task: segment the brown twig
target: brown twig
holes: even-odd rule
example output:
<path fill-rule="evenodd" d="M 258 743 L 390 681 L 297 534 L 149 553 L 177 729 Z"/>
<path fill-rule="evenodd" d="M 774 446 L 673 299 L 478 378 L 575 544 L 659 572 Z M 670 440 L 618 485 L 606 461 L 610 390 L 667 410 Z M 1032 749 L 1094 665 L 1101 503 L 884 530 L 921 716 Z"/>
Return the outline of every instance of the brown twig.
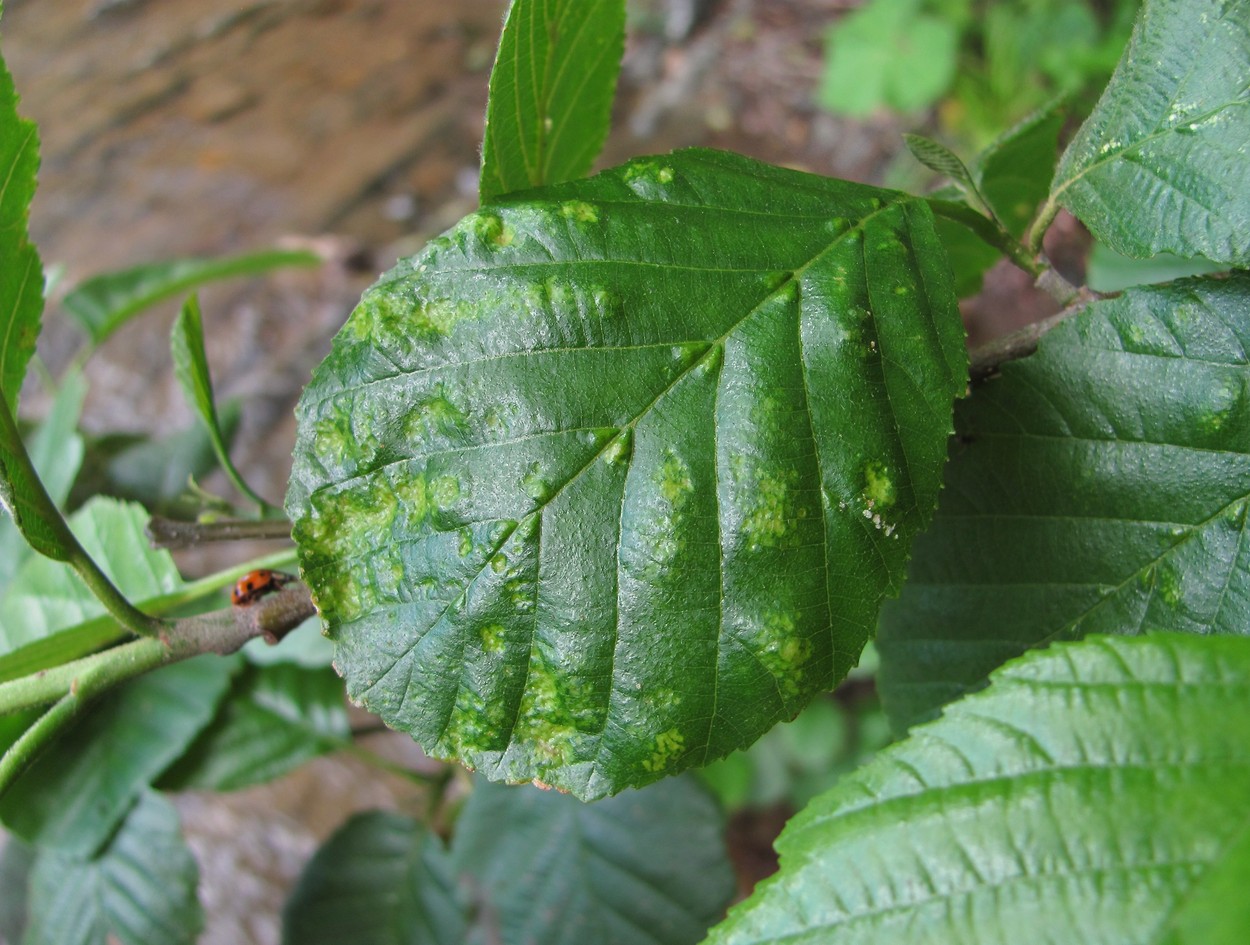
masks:
<path fill-rule="evenodd" d="M 1034 353 L 1037 349 L 1041 338 L 1056 326 L 1081 312 L 1092 302 L 1098 300 L 1102 296 L 1083 288 L 1076 291 L 1075 299 L 1059 312 L 1016 331 L 977 347 L 970 352 L 969 374 L 972 382 L 979 382 L 997 373 L 1001 365 L 1009 361 L 1024 358 Z"/>
<path fill-rule="evenodd" d="M 153 547 L 174 550 L 186 548 L 209 542 L 281 539 L 290 539 L 291 524 L 283 520 L 230 520 L 214 522 L 190 522 L 152 516 L 146 527 L 146 533 Z"/>

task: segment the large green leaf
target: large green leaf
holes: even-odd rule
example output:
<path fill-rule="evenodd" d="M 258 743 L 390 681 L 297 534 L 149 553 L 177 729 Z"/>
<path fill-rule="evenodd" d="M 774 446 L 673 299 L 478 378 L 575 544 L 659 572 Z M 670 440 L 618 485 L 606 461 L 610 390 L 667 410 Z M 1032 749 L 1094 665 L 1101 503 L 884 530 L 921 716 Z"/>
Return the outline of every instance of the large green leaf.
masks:
<path fill-rule="evenodd" d="M 1010 364 L 961 405 L 941 506 L 932 529 L 917 542 L 910 577 L 899 600 L 885 606 L 879 640 L 882 694 L 896 724 L 909 724 L 982 681 L 990 669 L 1031 647 L 1092 632 L 1134 633 L 1153 628 L 1199 633 L 1250 634 L 1250 547 L 1245 519 L 1250 487 L 1250 275 L 1223 280 L 1194 280 L 1130 291 L 1118 299 L 1100 302 L 1045 337 L 1036 356 Z"/>
<path fill-rule="evenodd" d="M 513 0 L 504 27 L 496 62 L 491 74 L 479 194 L 483 204 L 510 192 L 572 179 L 588 172 L 608 133 L 612 102 L 624 44 L 625 0 Z"/>
<path fill-rule="evenodd" d="M 285 907 L 283 941 L 289 945 L 435 945 L 462 945 L 465 941 L 465 909 L 456 892 L 454 876 L 441 840 L 410 818 L 387 812 L 370 812 L 354 816 L 325 843 L 309 863 Z"/>
<path fill-rule="evenodd" d="M 93 557 L 121 592 L 134 601 L 174 591 L 183 583 L 168 551 L 152 549 L 143 531 L 148 517 L 142 507 L 97 496 L 70 518 L 70 525 L 83 548 Z M 31 641 L 55 635 L 59 630 L 79 624 L 106 613 L 104 606 L 95 598 L 69 566 L 44 558 L 30 558 L 22 564 L 0 601 L 0 655 Z"/>
<path fill-rule="evenodd" d="M 478 939 L 508 945 L 686 945 L 700 941 L 710 925 L 719 918 L 734 893 L 735 882 L 725 846 L 723 818 L 714 800 L 693 779 L 675 779 L 593 804 L 553 792 L 479 782 L 457 822 L 451 854 L 456 870 L 476 892 Z"/>
<path fill-rule="evenodd" d="M 213 722 L 204 730 L 185 755 L 161 781 L 161 788 L 172 790 L 196 789 L 231 790 L 271 780 L 321 754 L 350 742 L 350 735 L 341 679 L 330 669 L 307 669 L 291 664 L 277 664 L 265 667 L 249 666 L 235 679 L 230 697 L 223 701 Z"/>
<path fill-rule="evenodd" d="M 182 836 L 176 809 L 158 794 L 145 791 L 101 852 L 93 858 L 80 858 L 47 849 L 39 849 L 30 877 L 29 923 L 21 945 L 102 945 L 107 942 L 122 945 L 193 945 L 205 921 L 197 895 L 198 867 Z"/>
<path fill-rule="evenodd" d="M 1096 108 L 1063 155 L 1052 183 L 1050 204 L 1061 203 L 1090 228 L 1096 238 L 1129 257 L 1147 257 L 1166 251 L 1187 257 L 1202 255 L 1218 263 L 1250 265 L 1250 10 L 1250 0 L 1147 0 L 1121 63 Z"/>
<path fill-rule="evenodd" d="M 708 945 L 958 943 L 962 945 L 1013 945 L 1018 942 L 1242 945 L 1250 928 L 1250 908 L 1241 883 L 1250 875 L 1250 742 L 1244 737 L 1250 712 L 1250 639 L 1159 635 L 1136 639 L 1098 638 L 1029 655 L 997 672 L 989 689 L 951 705 L 939 721 L 922 727 L 819 798 L 788 824 L 777 843 L 782 869 L 714 931 Z"/>
<path fill-rule="evenodd" d="M 949 276 L 926 204 L 906 195 L 784 170 L 719 152 L 690 151 L 635 161 L 592 179 L 526 194 L 472 215 L 414 259 L 403 262 L 367 293 L 304 394 L 288 504 L 306 578 L 326 622 L 351 695 L 439 756 L 458 758 L 498 779 L 541 779 L 588 799 L 650 781 L 746 745 L 847 673 L 873 628 L 881 599 L 901 582 L 911 537 L 924 526 L 936 501 L 953 399 L 965 389 L 965 355 Z"/>
<path fill-rule="evenodd" d="M 84 712 L 84 719 L 49 747 L 0 798 L 0 822 L 29 841 L 81 857 L 90 857 L 98 851 L 133 804 L 135 798 L 176 759 L 213 717 L 216 706 L 228 687 L 233 660 L 207 655 L 167 667 L 137 679 L 101 698 Z"/>
<path fill-rule="evenodd" d="M 320 264 L 321 258 L 312 252 L 289 250 L 267 250 L 219 259 L 182 259 L 142 265 L 126 270 L 99 275 L 84 281 L 63 299 L 62 305 L 90 337 L 97 346 L 128 320 L 160 301 L 181 295 L 208 283 L 231 278 L 258 275 L 287 266 L 314 266 Z"/>
<path fill-rule="evenodd" d="M 43 302 L 43 270 L 37 250 L 29 240 L 27 225 L 30 202 L 34 194 L 40 158 L 38 130 L 33 122 L 20 118 L 17 112 L 18 96 L 4 61 L 0 57 L 0 404 L 7 404 L 6 409 L 16 412 L 21 385 L 39 333 Z M 9 465 L 2 446 L 0 442 L 0 464 Z"/>

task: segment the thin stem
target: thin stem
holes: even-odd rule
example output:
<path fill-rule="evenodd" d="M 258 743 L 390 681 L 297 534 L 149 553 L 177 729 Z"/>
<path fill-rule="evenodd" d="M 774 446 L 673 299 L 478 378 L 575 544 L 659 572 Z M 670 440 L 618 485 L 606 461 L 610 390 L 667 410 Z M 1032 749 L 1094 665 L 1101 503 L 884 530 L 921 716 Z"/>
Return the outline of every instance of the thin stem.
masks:
<path fill-rule="evenodd" d="M 109 615 L 105 614 L 63 629 L 50 636 L 36 640 L 0 657 L 0 683 L 44 670 L 87 655 L 118 642 L 130 634 Z M 296 553 L 293 548 L 261 557 L 188 583 L 175 591 L 140 601 L 138 605 L 150 614 L 163 614 L 217 592 L 251 570 L 259 568 L 279 569 L 296 564 Z"/>
<path fill-rule="evenodd" d="M 934 213 L 958 223 L 969 229 L 982 240 L 1005 255 L 1013 264 L 1036 278 L 1040 277 L 1046 268 L 1045 263 L 1039 261 L 994 218 L 988 217 L 962 202 L 932 198 L 926 198 Z"/>
<path fill-rule="evenodd" d="M 164 664 L 208 653 L 224 655 L 234 652 L 253 638 L 262 637 L 274 642 L 316 613 L 307 588 L 303 584 L 295 583 L 248 606 L 234 606 L 221 611 L 189 617 L 169 624 L 159 639 L 141 639 L 0 684 L 0 715 L 46 704 L 68 694 L 111 688 L 119 683 Z"/>
<path fill-rule="evenodd" d="M 134 606 L 113 584 L 95 562 L 75 540 L 68 562 L 92 593 L 120 624 L 137 635 L 151 637 L 160 634 L 165 626 L 165 622 L 159 618 L 144 613 Z"/>
<path fill-rule="evenodd" d="M 0 758 L 0 797 L 29 766 L 48 743 L 73 720 L 82 703 L 79 697 L 67 694 L 36 720 Z"/>
<path fill-rule="evenodd" d="M 158 516 L 152 516 L 146 528 L 146 532 L 154 547 L 176 550 L 211 542 L 252 540 L 291 539 L 291 522 L 284 520 L 234 520 L 211 522 L 190 522 L 174 520 Z"/>
<path fill-rule="evenodd" d="M 1035 256 L 1041 253 L 1045 235 L 1061 209 L 1058 203 L 1048 200 L 1033 223 L 1026 237 L 1026 244 L 1030 253 Z"/>

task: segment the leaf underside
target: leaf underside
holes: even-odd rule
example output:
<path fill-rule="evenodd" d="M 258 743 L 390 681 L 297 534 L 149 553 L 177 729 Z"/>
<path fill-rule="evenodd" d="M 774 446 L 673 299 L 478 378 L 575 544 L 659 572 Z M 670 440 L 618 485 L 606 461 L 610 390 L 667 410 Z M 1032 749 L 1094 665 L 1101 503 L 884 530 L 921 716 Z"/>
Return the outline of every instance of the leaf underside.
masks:
<path fill-rule="evenodd" d="M 935 506 L 953 400 L 965 387 L 965 355 L 949 275 L 925 204 L 906 195 L 787 171 L 719 152 L 691 151 L 635 161 L 594 178 L 523 195 L 476 213 L 368 291 L 304 394 L 288 504 L 304 572 L 328 627 L 350 695 L 441 757 L 455 757 L 499 779 L 540 779 L 585 797 L 600 796 L 717 758 L 753 740 L 847 673 L 870 635 L 882 596 L 898 589 L 911 539 Z"/>
<path fill-rule="evenodd" d="M 942 716 L 850 775 L 788 823 L 777 843 L 782 868 L 715 930 L 706 945 L 958 943 L 1008 945 L 1022 941 L 1239 945 L 1246 940 L 1245 878 L 1250 874 L 1250 760 L 1244 721 L 1250 713 L 1250 639 L 1159 635 L 1133 639 L 1100 637 L 1028 655 L 997 672 L 987 690 L 950 705 Z"/>
<path fill-rule="evenodd" d="M 882 696 L 897 728 L 931 715 L 945 702 L 982 683 L 990 670 L 1029 648 L 1090 633 L 1137 633 L 1154 628 L 1202 634 L 1250 633 L 1250 542 L 1246 515 L 1250 489 L 1250 275 L 1194 280 L 1129 291 L 1123 297 L 1098 303 L 1046 336 L 1037 355 L 1005 366 L 1002 376 L 979 387 L 955 414 L 959 437 L 952 445 L 942 502 L 932 527 L 916 544 L 909 578 L 899 600 L 885 605 L 878 639 Z"/>
<path fill-rule="evenodd" d="M 1185 257 L 1199 256 L 1239 267 L 1250 262 L 1250 0 L 1150 0 L 1144 7 L 1125 55 L 1098 105 L 1064 153 L 1052 182 L 1051 196 L 1086 224 L 1098 240 L 1125 255 L 1140 258 L 1168 252 Z"/>

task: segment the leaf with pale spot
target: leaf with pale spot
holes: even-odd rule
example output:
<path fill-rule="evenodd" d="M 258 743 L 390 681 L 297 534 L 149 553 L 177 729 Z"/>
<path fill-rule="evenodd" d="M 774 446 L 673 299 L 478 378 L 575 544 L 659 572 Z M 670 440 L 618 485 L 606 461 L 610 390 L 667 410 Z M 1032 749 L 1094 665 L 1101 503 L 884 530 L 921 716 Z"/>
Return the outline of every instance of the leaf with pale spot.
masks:
<path fill-rule="evenodd" d="M 737 156 L 698 150 L 638 160 L 594 178 L 509 198 L 472 216 L 386 276 L 366 294 L 303 395 L 288 505 L 306 579 L 326 620 L 350 694 L 440 757 L 459 759 L 499 779 L 540 779 L 585 797 L 600 796 L 713 760 L 749 743 L 847 673 L 872 632 L 881 599 L 899 587 L 910 543 L 935 506 L 952 402 L 966 386 L 965 359 L 951 279 L 925 203 L 902 194 L 775 168 Z"/>

